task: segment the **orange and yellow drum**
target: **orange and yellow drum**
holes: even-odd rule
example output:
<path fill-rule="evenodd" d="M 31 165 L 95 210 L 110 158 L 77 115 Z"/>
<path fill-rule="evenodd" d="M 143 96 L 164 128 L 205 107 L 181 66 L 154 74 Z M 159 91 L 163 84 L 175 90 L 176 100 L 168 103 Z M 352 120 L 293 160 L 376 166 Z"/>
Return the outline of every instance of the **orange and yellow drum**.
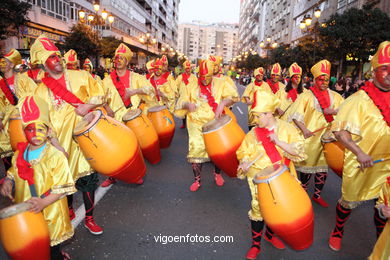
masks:
<path fill-rule="evenodd" d="M 291 247 L 296 250 L 303 250 L 309 248 L 313 242 L 314 220 L 314 215 L 311 202 L 306 192 L 301 186 L 294 176 L 291 174 L 286 166 L 279 163 L 273 165 L 264 169 L 256 175 L 253 181 L 257 186 L 260 210 L 266 224 L 282 239 Z"/>
<path fill-rule="evenodd" d="M 141 179 L 145 174 L 146 170 L 146 166 L 135 134 L 128 127 L 112 118 L 103 114 L 100 110 L 89 113 L 76 126 L 73 133 L 74 137 L 79 144 L 80 148 L 91 167 L 100 173 L 123 181 L 129 183 L 134 183 Z"/>
<path fill-rule="evenodd" d="M 224 110 L 225 114 L 230 116 L 234 122 L 237 122 L 236 117 L 233 112 L 232 110 L 231 110 L 227 107 L 225 107 Z"/>
<path fill-rule="evenodd" d="M 174 119 L 172 115 L 165 106 L 156 106 L 149 109 L 148 108 L 148 112 L 147 117 L 149 118 L 153 125 L 157 133 L 159 140 L 160 148 L 168 148 L 170 145 L 172 141 L 174 135 L 175 129 L 175 124 Z"/>
<path fill-rule="evenodd" d="M 324 155 L 328 165 L 338 176 L 342 177 L 344 160 L 344 151 L 345 149 L 343 145 L 338 141 L 336 139 L 331 131 L 327 131 L 322 135 L 321 140 L 324 150 Z"/>
<path fill-rule="evenodd" d="M 14 115 L 9 118 L 9 123 L 8 132 L 12 149 L 14 151 L 16 151 L 17 147 L 17 143 L 22 142 L 27 142 L 23 129 L 20 115 Z"/>
<path fill-rule="evenodd" d="M 142 110 L 143 113 L 145 109 L 145 105 L 146 106 L 144 102 L 141 102 L 138 107 L 138 108 Z"/>
<path fill-rule="evenodd" d="M 35 213 L 29 211 L 30 203 L 24 202 L 2 209 L 0 212 L 0 240 L 5 250 L 11 259 L 16 260 L 26 260 L 35 259 L 50 260 L 50 237 L 48 227 L 42 213 L 35 214 Z"/>
<path fill-rule="evenodd" d="M 156 131 L 147 116 L 143 114 L 141 109 L 137 109 L 128 111 L 123 117 L 124 122 L 135 134 L 137 138 L 141 148 L 143 156 L 152 164 L 158 163 L 161 159 L 161 155 L 158 136 Z"/>
<path fill-rule="evenodd" d="M 228 176 L 233 177 L 237 177 L 237 169 L 239 164 L 237 159 L 236 152 L 243 140 L 245 136 L 244 132 L 237 123 L 233 121 L 231 117 L 227 115 L 223 115 L 219 118 L 211 121 L 205 124 L 202 128 L 203 136 L 205 144 L 206 150 L 211 159 L 215 165 L 224 171 Z"/>

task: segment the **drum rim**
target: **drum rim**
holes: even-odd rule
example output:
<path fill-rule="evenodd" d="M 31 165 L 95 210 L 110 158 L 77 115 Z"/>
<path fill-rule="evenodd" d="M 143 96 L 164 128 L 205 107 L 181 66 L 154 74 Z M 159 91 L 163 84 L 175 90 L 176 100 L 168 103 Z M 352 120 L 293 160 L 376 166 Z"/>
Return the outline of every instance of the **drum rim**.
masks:
<path fill-rule="evenodd" d="M 202 127 L 202 133 L 205 134 L 206 134 L 220 130 L 222 128 L 228 124 L 233 120 L 232 117 L 228 116 L 230 115 L 225 114 L 222 116 L 227 117 L 229 117 L 229 120 L 224 124 L 214 129 L 206 131 L 203 130 L 204 126 L 210 122 L 216 120 L 215 118 L 212 120 L 208 122 L 204 125 Z"/>
<path fill-rule="evenodd" d="M 268 178 L 260 180 L 256 178 L 257 174 L 253 180 L 253 182 L 254 184 L 267 183 L 271 181 L 282 174 L 283 173 L 289 168 L 286 165 L 282 164 L 281 165 L 280 169 L 277 170 L 280 172 L 278 172 L 274 175 Z"/>
<path fill-rule="evenodd" d="M 161 111 L 165 109 L 166 109 L 168 108 L 164 105 L 160 105 L 158 106 L 154 106 L 148 109 L 148 113 L 160 112 Z M 156 108 L 161 108 L 161 109 L 156 111 L 152 111 L 152 109 L 158 109 Z"/>
<path fill-rule="evenodd" d="M 122 117 L 123 122 L 127 122 L 132 120 L 138 117 L 142 114 L 142 110 L 138 108 L 134 109 L 132 109 L 127 112 L 123 117 L 123 119 Z M 128 119 L 124 119 L 126 115 L 130 112 L 132 111 L 137 111 L 134 113 L 136 114 L 132 116 L 132 117 Z"/>
<path fill-rule="evenodd" d="M 12 120 L 21 120 L 22 119 L 20 115 L 17 117 L 11 117 L 9 118 L 10 122 Z"/>
<path fill-rule="evenodd" d="M 73 133 L 73 136 L 78 137 L 93 130 L 93 129 L 97 124 L 98 123 L 100 118 L 102 117 L 103 113 L 101 110 L 96 110 L 92 112 L 95 112 L 99 113 L 98 117 L 96 118 L 98 118 L 91 126 L 91 127 L 86 130 L 82 132 L 77 134 Z"/>
<path fill-rule="evenodd" d="M 16 215 L 22 212 L 28 211 L 29 207 L 30 209 L 30 204 L 27 202 L 23 202 L 21 203 L 15 204 L 2 209 L 1 211 L 0 209 L 0 219 L 3 219 L 11 217 Z"/>
<path fill-rule="evenodd" d="M 324 131 L 326 132 L 322 135 L 320 140 L 322 141 L 320 142 L 326 143 L 330 143 L 338 141 L 335 137 L 332 137 L 332 135 L 329 135 L 329 138 L 324 138 L 325 136 L 328 132 L 329 131 Z"/>

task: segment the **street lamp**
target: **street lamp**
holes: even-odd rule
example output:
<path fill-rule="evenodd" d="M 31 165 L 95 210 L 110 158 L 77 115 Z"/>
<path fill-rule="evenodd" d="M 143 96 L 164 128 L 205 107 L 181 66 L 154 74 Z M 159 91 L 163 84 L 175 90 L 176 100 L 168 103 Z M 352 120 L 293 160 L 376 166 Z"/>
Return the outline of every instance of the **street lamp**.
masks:
<path fill-rule="evenodd" d="M 268 51 L 272 49 L 275 49 L 278 45 L 278 43 L 276 42 L 272 42 L 271 44 L 271 37 L 266 37 L 266 42 L 262 41 L 260 42 L 259 47 L 265 50 L 266 50 L 266 58 L 268 55 Z"/>
<path fill-rule="evenodd" d="M 301 29 L 302 33 L 309 33 L 313 35 L 314 39 L 313 58 L 313 63 L 315 62 L 316 56 L 316 49 L 317 35 L 319 27 L 319 21 L 318 21 L 321 16 L 321 10 L 318 5 L 314 10 L 314 17 L 317 18 L 317 19 L 313 26 L 311 27 L 310 27 L 312 23 L 312 17 L 308 14 L 304 16 L 302 21 L 300 22 L 299 27 Z"/>
<path fill-rule="evenodd" d="M 139 42 L 142 44 L 146 45 L 146 47 L 147 53 L 149 50 L 149 45 L 152 46 L 157 43 L 157 40 L 151 36 L 151 35 L 148 31 L 146 34 L 139 37 Z"/>

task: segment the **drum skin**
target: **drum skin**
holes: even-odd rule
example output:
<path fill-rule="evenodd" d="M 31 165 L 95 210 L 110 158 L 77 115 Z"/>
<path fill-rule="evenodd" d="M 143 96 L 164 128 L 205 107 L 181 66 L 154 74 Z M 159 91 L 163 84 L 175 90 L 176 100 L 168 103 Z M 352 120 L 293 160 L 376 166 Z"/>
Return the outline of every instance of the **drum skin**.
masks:
<path fill-rule="evenodd" d="M 24 134 L 23 128 L 22 127 L 22 123 L 20 117 L 16 117 L 14 118 L 10 118 L 8 131 L 11 145 L 13 151 L 16 151 L 17 147 L 17 143 L 22 142 L 27 142 L 27 140 Z"/>
<path fill-rule="evenodd" d="M 75 138 L 79 144 L 80 148 L 91 167 L 100 173 L 123 181 L 129 183 L 135 183 L 145 175 L 146 170 L 146 166 L 136 137 L 132 130 L 123 124 L 108 116 L 103 115 L 101 111 L 95 111 L 94 114 L 98 119 L 96 123 L 87 125 L 80 123 L 75 127 L 74 134 Z"/>
<path fill-rule="evenodd" d="M 124 116 L 123 120 L 128 127 L 133 131 L 137 138 L 143 155 L 151 164 L 157 164 L 161 159 L 161 155 L 158 136 L 156 131 L 153 125 L 146 115 L 140 110 L 138 115 L 133 118 L 126 118 L 127 115 Z"/>
<path fill-rule="evenodd" d="M 328 165 L 338 176 L 342 177 L 344 160 L 344 147 L 340 142 L 336 141 L 331 141 L 333 142 L 323 142 L 324 151 L 324 155 Z"/>
<path fill-rule="evenodd" d="M 26 210 L 15 215 L 5 218 L 0 219 L 0 240 L 5 250 L 12 260 L 28 260 L 35 259 L 50 260 L 50 238 L 47 224 L 41 212 L 36 214 Z"/>
<path fill-rule="evenodd" d="M 233 112 L 232 110 L 231 110 L 227 107 L 225 107 L 224 110 L 225 114 L 229 115 L 235 123 L 236 121 L 237 123 L 236 117 Z"/>
<path fill-rule="evenodd" d="M 237 159 L 236 152 L 243 140 L 245 136 L 245 134 L 238 124 L 227 115 L 223 115 L 220 119 L 216 119 L 206 124 L 203 128 L 203 136 L 207 153 L 215 165 L 225 172 L 229 177 L 237 177 L 237 170 L 239 163 Z M 224 123 L 223 126 L 218 126 L 217 129 L 209 130 L 211 129 L 204 129 L 209 125 L 221 120 L 226 122 L 228 117 L 229 118 L 228 122 Z"/>
<path fill-rule="evenodd" d="M 314 222 L 314 215 L 311 202 L 306 192 L 301 186 L 297 180 L 293 177 L 285 166 L 280 166 L 275 170 L 271 169 L 272 171 L 269 175 L 263 176 L 256 175 L 254 182 L 257 185 L 260 210 L 266 224 L 282 239 L 292 248 L 296 250 L 304 250 L 310 247 L 313 242 Z M 281 172 L 279 176 L 271 178 Z"/>
<path fill-rule="evenodd" d="M 159 107 L 153 107 L 148 110 L 148 112 L 147 116 L 152 123 L 157 133 L 159 141 L 160 148 L 168 148 L 170 145 L 172 141 L 174 135 L 175 129 L 175 124 L 174 119 L 172 115 L 165 107 L 161 106 Z"/>

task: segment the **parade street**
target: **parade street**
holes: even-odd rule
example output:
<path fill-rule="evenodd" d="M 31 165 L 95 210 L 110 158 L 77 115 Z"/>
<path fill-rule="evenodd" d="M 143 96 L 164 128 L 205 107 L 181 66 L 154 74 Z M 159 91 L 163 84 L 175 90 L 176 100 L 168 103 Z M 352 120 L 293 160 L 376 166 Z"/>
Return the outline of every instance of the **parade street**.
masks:
<path fill-rule="evenodd" d="M 246 181 L 230 178 L 224 175 L 225 184 L 222 188 L 215 185 L 210 164 L 202 169 L 202 186 L 196 193 L 188 190 L 194 178 L 190 164 L 186 160 L 188 141 L 187 130 L 179 128 L 182 120 L 176 119 L 176 133 L 170 148 L 162 150 L 162 161 L 156 165 L 147 164 L 147 174 L 143 185 L 130 185 L 119 182 L 108 188 L 98 188 L 97 197 L 105 193 L 95 207 L 95 221 L 105 230 L 101 236 L 95 236 L 89 233 L 83 225 L 83 221 L 76 227 L 74 237 L 65 243 L 64 248 L 70 255 L 72 259 L 82 260 L 95 259 L 244 259 L 250 243 L 250 222 L 247 215 L 250 207 L 250 195 Z M 275 249 L 267 242 L 262 239 L 261 252 L 258 259 L 346 259 L 366 259 L 371 252 L 375 241 L 375 229 L 373 221 L 373 203 L 365 203 L 352 212 L 351 220 L 347 223 L 341 251 L 335 252 L 328 247 L 328 239 L 335 220 L 335 206 L 340 196 L 341 179 L 331 171 L 323 192 L 324 199 L 330 204 L 329 208 L 322 208 L 313 202 L 315 217 L 314 243 L 308 250 L 297 252 L 289 248 L 282 250 Z M 240 103 L 234 106 L 233 110 L 242 128 L 247 132 L 247 106 Z M 80 193 L 75 196 L 75 210 L 81 206 L 82 200 Z M 175 242 L 168 236 L 184 236 L 187 241 Z M 85 215 L 81 212 L 76 210 L 76 222 Z M 8 259 L 1 247 L 0 259 Z M 214 236 L 228 242 L 213 242 Z M 9 200 L 2 197 L 2 208 Z M 311 197 L 314 182 L 311 182 L 309 192 Z M 210 242 L 203 241 L 206 236 L 210 236 Z M 243 87 L 239 86 L 239 92 L 243 92 Z M 105 179 L 104 175 L 100 177 L 101 181 Z"/>

